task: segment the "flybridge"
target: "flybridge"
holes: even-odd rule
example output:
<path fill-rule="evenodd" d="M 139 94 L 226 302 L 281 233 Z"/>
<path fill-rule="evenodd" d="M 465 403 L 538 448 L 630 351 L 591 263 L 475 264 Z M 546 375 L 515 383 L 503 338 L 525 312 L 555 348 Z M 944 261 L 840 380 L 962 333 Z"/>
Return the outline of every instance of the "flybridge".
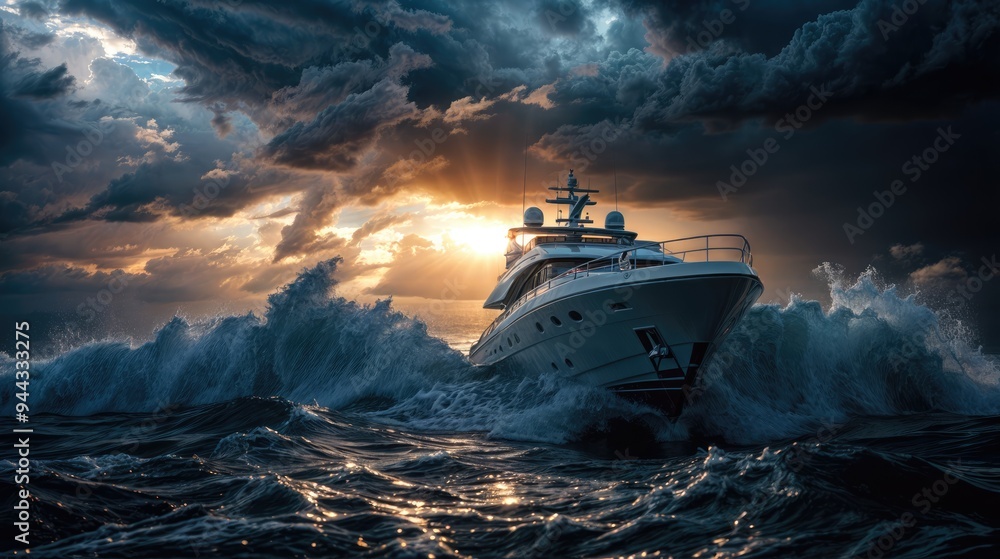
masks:
<path fill-rule="evenodd" d="M 567 178 L 566 187 L 554 186 L 548 189 L 556 192 L 556 198 L 546 199 L 547 203 L 569 207 L 565 218 L 560 215 L 556 220 L 557 226 L 544 226 L 544 213 L 538 207 L 530 207 L 524 213 L 523 227 L 511 228 L 508 233 L 509 243 L 505 254 L 507 270 L 522 256 L 536 246 L 543 244 L 563 243 L 606 244 L 631 245 L 637 237 L 637 233 L 625 230 L 624 216 L 616 210 L 608 213 L 604 228 L 585 227 L 594 221 L 584 214 L 586 207 L 596 205 L 596 202 L 590 199 L 590 194 L 599 192 L 599 190 L 579 187 L 578 180 L 571 169 Z M 528 235 L 536 236 L 523 246 L 517 242 L 518 235 Z M 559 194 L 566 193 L 565 197 Z"/>
<path fill-rule="evenodd" d="M 541 209 L 534 207 L 528 208 L 524 213 L 523 227 L 509 229 L 512 234 L 540 234 L 563 235 L 574 237 L 584 235 L 608 236 L 618 238 L 636 239 L 636 233 L 624 230 L 624 216 L 616 210 L 608 213 L 604 228 L 587 228 L 586 225 L 594 222 L 588 215 L 583 215 L 586 207 L 596 205 L 596 202 L 590 199 L 590 194 L 599 192 L 599 190 L 579 188 L 574 172 L 570 170 L 565 187 L 553 186 L 548 189 L 556 192 L 556 198 L 545 200 L 549 204 L 569 206 L 568 217 L 560 217 L 556 219 L 557 226 L 544 226 L 544 215 Z M 564 192 L 568 194 L 564 197 L 559 194 Z"/>

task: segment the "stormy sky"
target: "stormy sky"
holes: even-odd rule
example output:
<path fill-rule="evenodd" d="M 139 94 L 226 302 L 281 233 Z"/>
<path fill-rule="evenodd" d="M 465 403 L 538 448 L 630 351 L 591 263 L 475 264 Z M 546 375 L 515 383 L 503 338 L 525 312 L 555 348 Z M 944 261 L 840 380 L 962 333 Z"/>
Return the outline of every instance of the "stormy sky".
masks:
<path fill-rule="evenodd" d="M 751 239 L 767 302 L 785 303 L 792 292 L 821 299 L 829 288 L 812 271 L 828 261 L 852 277 L 872 266 L 885 281 L 973 324 L 986 348 L 1000 349 L 1000 280 L 992 282 L 999 248 L 1000 5 L 991 1 L 716 0 L 703 2 L 620 0 L 395 1 L 271 0 L 4 0 L 0 7 L 0 298 L 4 319 L 34 320 L 56 340 L 124 333 L 142 337 L 175 314 L 192 317 L 259 309 L 266 296 L 312 263 L 340 254 L 345 261 L 338 274 L 344 296 L 482 299 L 494 283 L 507 227 L 519 225 L 526 144 L 528 205 L 540 204 L 545 190 L 569 169 L 600 190 L 593 213 L 599 223 L 614 203 L 613 171 L 617 169 L 618 201 L 629 228 L 652 240 L 715 232 L 741 232 Z"/>

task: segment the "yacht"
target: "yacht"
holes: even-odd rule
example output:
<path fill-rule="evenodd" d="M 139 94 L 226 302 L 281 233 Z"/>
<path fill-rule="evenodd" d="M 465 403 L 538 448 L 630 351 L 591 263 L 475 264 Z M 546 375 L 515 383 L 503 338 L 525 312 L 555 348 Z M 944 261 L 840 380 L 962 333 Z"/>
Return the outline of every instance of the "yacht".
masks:
<path fill-rule="evenodd" d="M 721 342 L 764 290 L 753 264 L 750 245 L 743 235 L 708 235 L 663 241 L 637 240 L 637 233 L 625 229 L 624 215 L 616 210 L 608 213 L 603 228 L 593 227 L 586 209 L 596 204 L 589 196 L 600 191 L 580 187 L 571 169 L 565 186 L 548 187 L 556 194 L 545 202 L 561 208 L 554 225 L 545 225 L 543 210 L 532 206 L 524 212 L 523 226 L 509 229 L 505 269 L 483 307 L 502 311 L 470 349 L 470 360 L 477 365 L 507 365 L 522 371 L 549 371 L 574 381 L 611 390 L 621 396 L 659 408 L 672 418 L 680 414 L 700 368 L 704 368 Z"/>

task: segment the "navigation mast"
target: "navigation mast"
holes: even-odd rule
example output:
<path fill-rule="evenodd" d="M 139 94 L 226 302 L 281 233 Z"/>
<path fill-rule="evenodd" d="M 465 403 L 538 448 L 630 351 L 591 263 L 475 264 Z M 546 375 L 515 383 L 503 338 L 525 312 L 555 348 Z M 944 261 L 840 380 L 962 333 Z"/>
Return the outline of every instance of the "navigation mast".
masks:
<path fill-rule="evenodd" d="M 599 193 L 599 190 L 578 188 L 578 181 L 571 168 L 565 187 L 554 186 L 547 189 L 556 191 L 556 199 L 546 199 L 547 203 L 570 206 L 567 218 L 557 218 L 556 223 L 564 223 L 569 227 L 577 227 L 593 223 L 593 220 L 582 217 L 585 206 L 597 205 L 595 201 L 590 201 L 590 193 Z M 559 192 L 567 192 L 567 197 L 561 197 Z M 584 196 L 577 196 L 580 192 Z"/>

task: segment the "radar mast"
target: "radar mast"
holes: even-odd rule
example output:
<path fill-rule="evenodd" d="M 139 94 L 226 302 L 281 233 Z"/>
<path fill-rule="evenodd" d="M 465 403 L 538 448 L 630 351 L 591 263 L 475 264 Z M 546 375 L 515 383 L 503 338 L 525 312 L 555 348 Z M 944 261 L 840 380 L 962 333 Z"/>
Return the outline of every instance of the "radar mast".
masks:
<path fill-rule="evenodd" d="M 567 183 L 565 187 L 554 186 L 547 189 L 556 191 L 556 199 L 546 199 L 547 203 L 569 206 L 568 217 L 555 219 L 557 223 L 563 223 L 570 227 L 581 227 L 586 224 L 592 224 L 593 220 L 583 217 L 583 211 L 586 206 L 596 205 L 596 202 L 590 200 L 590 194 L 599 192 L 599 190 L 578 188 L 578 181 L 571 169 L 567 178 Z M 560 192 L 567 192 L 567 197 L 561 197 Z M 577 196 L 580 192 L 584 196 Z"/>

